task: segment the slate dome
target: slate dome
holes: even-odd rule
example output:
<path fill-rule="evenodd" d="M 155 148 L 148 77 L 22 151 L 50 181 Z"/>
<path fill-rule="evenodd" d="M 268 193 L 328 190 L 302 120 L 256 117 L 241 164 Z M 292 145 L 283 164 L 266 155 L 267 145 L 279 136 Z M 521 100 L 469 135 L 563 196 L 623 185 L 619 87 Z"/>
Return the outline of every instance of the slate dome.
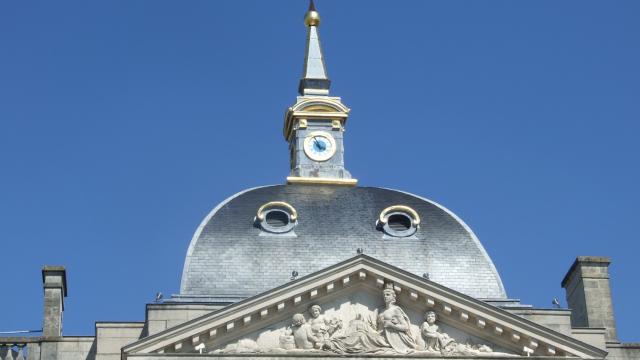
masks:
<path fill-rule="evenodd" d="M 506 294 L 500 277 L 484 248 L 468 226 L 454 214 L 437 203 L 405 192 L 381 188 L 320 185 L 274 185 L 245 190 L 223 201 L 206 216 L 195 233 L 189 246 L 183 270 L 180 293 L 176 298 L 185 301 L 211 301 L 234 302 L 287 283 L 294 271 L 303 276 L 320 270 L 357 255 L 357 249 L 363 249 L 365 254 L 417 275 L 429 274 L 429 279 L 478 299 L 506 299 Z M 388 235 L 375 224 L 382 210 L 393 205 L 405 205 L 415 210 L 421 219 L 418 229 L 411 236 L 395 237 Z M 285 202 L 291 205 L 297 213 L 296 224 L 290 232 L 279 234 L 267 232 L 256 222 L 257 211 L 263 205 L 272 201 Z"/>

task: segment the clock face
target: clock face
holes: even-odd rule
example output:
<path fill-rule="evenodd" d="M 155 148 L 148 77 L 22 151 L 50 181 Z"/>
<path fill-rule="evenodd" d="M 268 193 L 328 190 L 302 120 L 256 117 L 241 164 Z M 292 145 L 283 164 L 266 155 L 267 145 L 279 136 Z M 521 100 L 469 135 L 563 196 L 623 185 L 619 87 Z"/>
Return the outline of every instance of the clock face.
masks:
<path fill-rule="evenodd" d="M 306 155 L 314 161 L 325 161 L 331 158 L 335 154 L 336 148 L 336 143 L 331 134 L 323 131 L 311 132 L 304 140 L 304 150 Z"/>

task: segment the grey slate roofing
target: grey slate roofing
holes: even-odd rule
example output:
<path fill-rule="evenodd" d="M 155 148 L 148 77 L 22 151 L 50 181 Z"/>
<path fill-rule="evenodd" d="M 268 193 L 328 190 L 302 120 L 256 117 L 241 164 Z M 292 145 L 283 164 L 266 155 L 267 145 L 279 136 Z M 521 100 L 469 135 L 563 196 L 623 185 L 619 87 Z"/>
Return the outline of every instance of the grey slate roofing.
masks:
<path fill-rule="evenodd" d="M 408 193 L 375 187 L 352 187 L 321 185 L 273 185 L 246 190 L 227 199 L 210 212 L 195 233 L 186 256 L 179 295 L 174 299 L 184 301 L 216 301 L 233 302 L 271 289 L 290 281 L 292 271 L 297 271 L 301 277 L 355 256 L 358 248 L 364 249 L 364 253 L 416 275 L 429 274 L 431 280 L 478 299 L 507 299 L 504 287 L 494 265 L 476 236 L 457 216 L 434 202 Z M 262 230 L 253 223 L 259 206 L 271 201 L 286 201 L 298 211 L 298 223 L 293 230 L 297 236 L 261 235 Z M 414 236 L 403 238 L 389 237 L 375 227 L 381 211 L 390 205 L 406 205 L 415 209 L 421 218 L 421 224 Z"/>

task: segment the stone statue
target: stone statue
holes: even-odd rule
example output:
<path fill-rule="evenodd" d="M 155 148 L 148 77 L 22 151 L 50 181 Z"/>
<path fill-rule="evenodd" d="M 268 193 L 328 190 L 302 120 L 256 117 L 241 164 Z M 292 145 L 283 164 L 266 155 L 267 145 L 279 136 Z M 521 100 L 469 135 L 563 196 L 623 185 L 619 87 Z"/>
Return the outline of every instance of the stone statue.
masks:
<path fill-rule="evenodd" d="M 433 311 L 428 311 L 425 315 L 425 322 L 421 325 L 420 330 L 423 338 L 425 342 L 425 350 L 430 351 L 437 351 L 439 352 L 443 350 L 449 345 L 455 341 L 448 334 L 440 332 L 439 327 L 436 323 L 437 318 L 437 314 Z"/>
<path fill-rule="evenodd" d="M 321 313 L 322 309 L 319 305 L 315 304 L 310 307 L 309 312 L 311 314 L 311 318 L 309 322 L 313 336 L 319 340 L 314 344 L 316 349 L 322 349 L 329 339 L 338 329 L 342 328 L 342 321 L 334 318 L 329 318 Z"/>
<path fill-rule="evenodd" d="M 296 348 L 306 350 L 314 349 L 316 343 L 322 343 L 323 339 L 317 337 L 313 334 L 312 329 L 310 324 L 306 322 L 303 314 L 298 313 L 293 315 L 291 328 Z"/>
<path fill-rule="evenodd" d="M 375 324 L 371 321 L 367 322 L 361 317 L 357 318 L 350 322 L 348 331 L 346 335 L 330 339 L 330 349 L 335 352 L 340 353 L 366 353 L 387 352 L 403 354 L 415 351 L 417 347 L 416 341 L 412 335 L 410 329 L 411 324 L 407 315 L 400 307 L 396 305 L 396 295 L 391 283 L 383 291 L 383 298 L 385 303 L 385 307 L 380 313 L 374 312 L 376 320 Z"/>
<path fill-rule="evenodd" d="M 487 345 L 470 343 L 460 343 L 446 333 L 442 332 L 437 324 L 438 318 L 434 311 L 427 311 L 424 316 L 425 321 L 419 327 L 413 326 L 404 310 L 396 304 L 396 294 L 392 284 L 387 284 L 383 290 L 384 308 L 371 311 L 366 308 L 350 313 L 355 315 L 343 330 L 343 319 L 347 319 L 342 313 L 342 319 L 323 314 L 320 305 L 312 305 L 309 309 L 310 318 L 308 322 L 302 313 L 293 314 L 291 325 L 284 328 L 264 331 L 254 339 L 243 339 L 211 352 L 215 354 L 311 352 L 324 353 L 330 351 L 341 355 L 354 354 L 366 354 L 403 355 L 408 354 L 445 357 L 458 356 L 504 356 L 510 354 L 495 352 Z"/>
<path fill-rule="evenodd" d="M 425 351 L 430 352 L 437 352 L 444 356 L 477 356 L 491 354 L 498 356 L 507 355 L 500 353 L 495 353 L 489 346 L 482 344 L 459 343 L 447 334 L 440 331 L 439 327 L 436 323 L 437 319 L 437 314 L 433 311 L 427 311 L 425 314 L 425 322 L 421 325 L 420 330 L 425 343 Z"/>

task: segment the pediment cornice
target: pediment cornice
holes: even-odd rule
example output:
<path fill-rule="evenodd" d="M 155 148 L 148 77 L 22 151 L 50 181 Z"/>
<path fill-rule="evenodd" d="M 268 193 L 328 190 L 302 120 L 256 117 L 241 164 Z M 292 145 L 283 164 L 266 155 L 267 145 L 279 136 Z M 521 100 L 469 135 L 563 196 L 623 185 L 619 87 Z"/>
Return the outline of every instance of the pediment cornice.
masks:
<path fill-rule="evenodd" d="M 282 320 L 296 312 L 303 312 L 312 303 L 339 296 L 343 293 L 369 289 L 381 288 L 388 283 L 393 283 L 400 304 L 424 310 L 433 310 L 438 313 L 439 321 L 518 354 L 549 357 L 571 357 L 589 359 L 605 358 L 607 352 L 491 305 L 402 270 L 365 255 L 359 255 L 348 260 L 198 318 L 140 340 L 123 348 L 123 357 L 139 354 L 194 352 L 202 344 L 222 344 Z"/>

